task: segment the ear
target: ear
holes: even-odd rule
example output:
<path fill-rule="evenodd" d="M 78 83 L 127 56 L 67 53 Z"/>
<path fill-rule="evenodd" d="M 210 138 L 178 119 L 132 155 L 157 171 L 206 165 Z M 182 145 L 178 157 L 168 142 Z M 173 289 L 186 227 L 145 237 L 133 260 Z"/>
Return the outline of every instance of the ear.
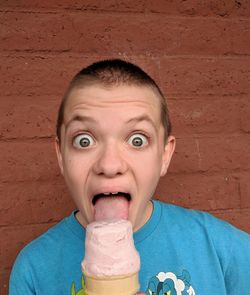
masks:
<path fill-rule="evenodd" d="M 175 149 L 176 144 L 176 140 L 174 136 L 169 136 L 165 145 L 165 146 L 162 158 L 162 164 L 160 176 L 164 176 L 167 172 L 169 165 Z"/>
<path fill-rule="evenodd" d="M 59 137 L 56 137 L 55 142 L 55 146 L 57 158 L 59 167 L 62 175 L 64 174 L 63 163 L 61 151 L 60 142 L 58 138 Z"/>

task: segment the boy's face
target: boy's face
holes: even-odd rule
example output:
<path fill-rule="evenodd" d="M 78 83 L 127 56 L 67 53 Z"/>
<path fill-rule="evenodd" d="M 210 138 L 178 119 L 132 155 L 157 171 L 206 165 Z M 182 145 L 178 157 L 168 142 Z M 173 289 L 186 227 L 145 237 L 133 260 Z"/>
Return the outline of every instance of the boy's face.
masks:
<path fill-rule="evenodd" d="M 107 88 L 98 84 L 73 89 L 66 103 L 64 115 L 64 122 L 61 129 L 61 144 L 57 146 L 57 153 L 60 168 L 70 192 L 79 210 L 77 217 L 83 226 L 103 216 L 107 216 L 114 218 L 127 218 L 132 222 L 134 230 L 140 228 L 150 217 L 152 210 L 152 205 L 149 201 L 153 195 L 160 177 L 166 173 L 174 149 L 175 141 L 174 137 L 169 137 L 165 146 L 164 141 L 164 129 L 161 122 L 160 109 L 160 100 L 156 93 L 149 87 L 129 86 L 124 85 Z M 127 193 L 110 196 L 105 196 L 104 194 L 118 192 Z"/>

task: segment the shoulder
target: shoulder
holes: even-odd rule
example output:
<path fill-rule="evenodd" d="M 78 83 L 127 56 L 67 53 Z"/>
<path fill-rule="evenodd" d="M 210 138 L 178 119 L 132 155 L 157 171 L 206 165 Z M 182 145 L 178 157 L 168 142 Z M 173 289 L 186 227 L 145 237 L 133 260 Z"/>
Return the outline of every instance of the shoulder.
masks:
<path fill-rule="evenodd" d="M 35 278 L 35 270 L 40 268 L 44 270 L 43 263 L 50 260 L 51 251 L 47 250 L 50 248 L 57 247 L 55 242 L 58 238 L 65 225 L 64 224 L 64 220 L 54 226 L 34 240 L 25 246 L 19 253 L 12 268 L 10 277 L 9 290 L 10 294 L 35 294 L 34 287 L 36 279 Z"/>
<path fill-rule="evenodd" d="M 162 221 L 172 227 L 179 227 L 180 229 L 189 231 L 198 236 L 201 235 L 206 235 L 208 239 L 216 245 L 220 245 L 228 250 L 228 246 L 233 248 L 235 243 L 245 245 L 248 247 L 250 246 L 250 235 L 227 222 L 218 218 L 207 212 L 185 208 L 156 201 L 160 204 L 162 212 Z"/>
<path fill-rule="evenodd" d="M 69 234 L 69 230 L 67 224 L 68 219 L 72 217 L 71 216 L 64 219 L 58 223 L 53 226 L 45 232 L 25 246 L 19 253 L 14 263 L 13 270 L 24 269 L 28 268 L 34 264 L 38 264 L 43 261 L 49 261 L 62 246 L 66 239 Z"/>
<path fill-rule="evenodd" d="M 237 269 L 239 269 L 247 275 L 250 275 L 250 271 L 249 267 L 250 261 L 250 235 L 247 233 L 235 227 L 227 222 L 217 218 L 209 213 L 196 210 L 188 209 L 173 205 L 166 204 L 161 202 L 157 205 L 160 205 L 162 214 L 161 219 L 161 223 L 163 223 L 164 228 L 169 228 L 168 235 L 172 235 L 176 240 L 180 236 L 186 240 L 191 240 L 193 247 L 195 243 L 197 249 L 209 249 L 209 252 L 216 253 L 219 262 L 228 278 L 237 276 Z"/>
<path fill-rule="evenodd" d="M 11 272 L 10 281 L 10 294 L 35 294 L 35 290 L 40 281 L 46 281 L 46 274 L 56 269 L 56 267 L 64 257 L 64 249 L 68 247 L 69 248 L 75 240 L 75 236 L 72 232 L 70 225 L 70 220 L 74 219 L 73 214 L 70 215 L 70 216 L 62 220 L 37 238 L 32 241 L 21 250 L 16 259 Z"/>
<path fill-rule="evenodd" d="M 202 253 L 202 263 L 207 260 L 207 265 L 213 270 L 215 266 L 220 268 L 225 281 L 225 285 L 227 290 L 227 294 L 245 294 L 250 288 L 250 283 L 249 279 L 250 275 L 250 235 L 225 221 L 221 220 L 206 212 L 188 209 L 156 201 L 156 206 L 161 213 L 160 230 L 169 239 L 171 238 L 174 245 L 180 246 L 180 249 L 195 259 Z"/>
<path fill-rule="evenodd" d="M 22 254 L 32 252 L 30 253 L 34 254 L 34 251 L 38 251 L 42 249 L 45 249 L 52 246 L 52 245 L 56 247 L 62 242 L 63 238 L 67 232 L 67 221 L 68 217 L 54 225 L 45 232 L 31 242 L 23 248 L 21 252 Z"/>

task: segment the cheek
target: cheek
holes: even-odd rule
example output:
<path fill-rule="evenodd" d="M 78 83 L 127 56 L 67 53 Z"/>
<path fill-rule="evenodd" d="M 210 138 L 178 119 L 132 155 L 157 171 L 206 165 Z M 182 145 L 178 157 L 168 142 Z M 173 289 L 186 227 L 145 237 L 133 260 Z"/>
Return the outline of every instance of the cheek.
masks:
<path fill-rule="evenodd" d="M 156 150 L 154 150 L 144 155 L 141 159 L 137 161 L 140 168 L 140 169 L 146 173 L 151 173 L 147 170 L 154 170 L 157 175 L 157 172 L 161 170 L 162 160 L 162 154 L 160 151 Z"/>
<path fill-rule="evenodd" d="M 148 156 L 148 158 L 141 161 L 137 163 L 137 175 L 140 180 L 140 185 L 146 190 L 150 190 L 148 191 L 154 190 L 159 181 L 161 169 L 161 162 L 159 158 L 160 157 L 156 157 L 150 158 Z"/>
<path fill-rule="evenodd" d="M 64 165 L 64 175 L 66 180 L 71 183 L 76 183 L 80 181 L 83 178 L 84 170 L 82 163 L 78 158 L 74 157 L 69 157 L 65 160 Z"/>

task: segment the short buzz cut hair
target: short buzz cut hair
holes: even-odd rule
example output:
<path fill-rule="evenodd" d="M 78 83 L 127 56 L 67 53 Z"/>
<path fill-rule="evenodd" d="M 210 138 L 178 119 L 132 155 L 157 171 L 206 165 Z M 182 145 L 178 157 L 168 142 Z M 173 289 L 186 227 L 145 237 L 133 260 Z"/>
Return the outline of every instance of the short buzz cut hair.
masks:
<path fill-rule="evenodd" d="M 159 87 L 153 79 L 145 72 L 141 68 L 134 64 L 120 59 L 110 59 L 106 60 L 98 61 L 84 68 L 76 74 L 70 83 L 68 89 L 63 97 L 59 108 L 56 129 L 57 137 L 60 144 L 61 138 L 61 127 L 64 121 L 64 116 L 65 106 L 68 98 L 70 94 L 73 89 L 96 84 L 100 84 L 109 87 L 114 87 L 122 85 L 135 86 L 145 86 L 150 87 L 157 92 L 160 100 L 161 114 L 161 121 L 163 125 L 165 132 L 165 141 L 171 133 L 171 124 L 165 97 Z"/>

